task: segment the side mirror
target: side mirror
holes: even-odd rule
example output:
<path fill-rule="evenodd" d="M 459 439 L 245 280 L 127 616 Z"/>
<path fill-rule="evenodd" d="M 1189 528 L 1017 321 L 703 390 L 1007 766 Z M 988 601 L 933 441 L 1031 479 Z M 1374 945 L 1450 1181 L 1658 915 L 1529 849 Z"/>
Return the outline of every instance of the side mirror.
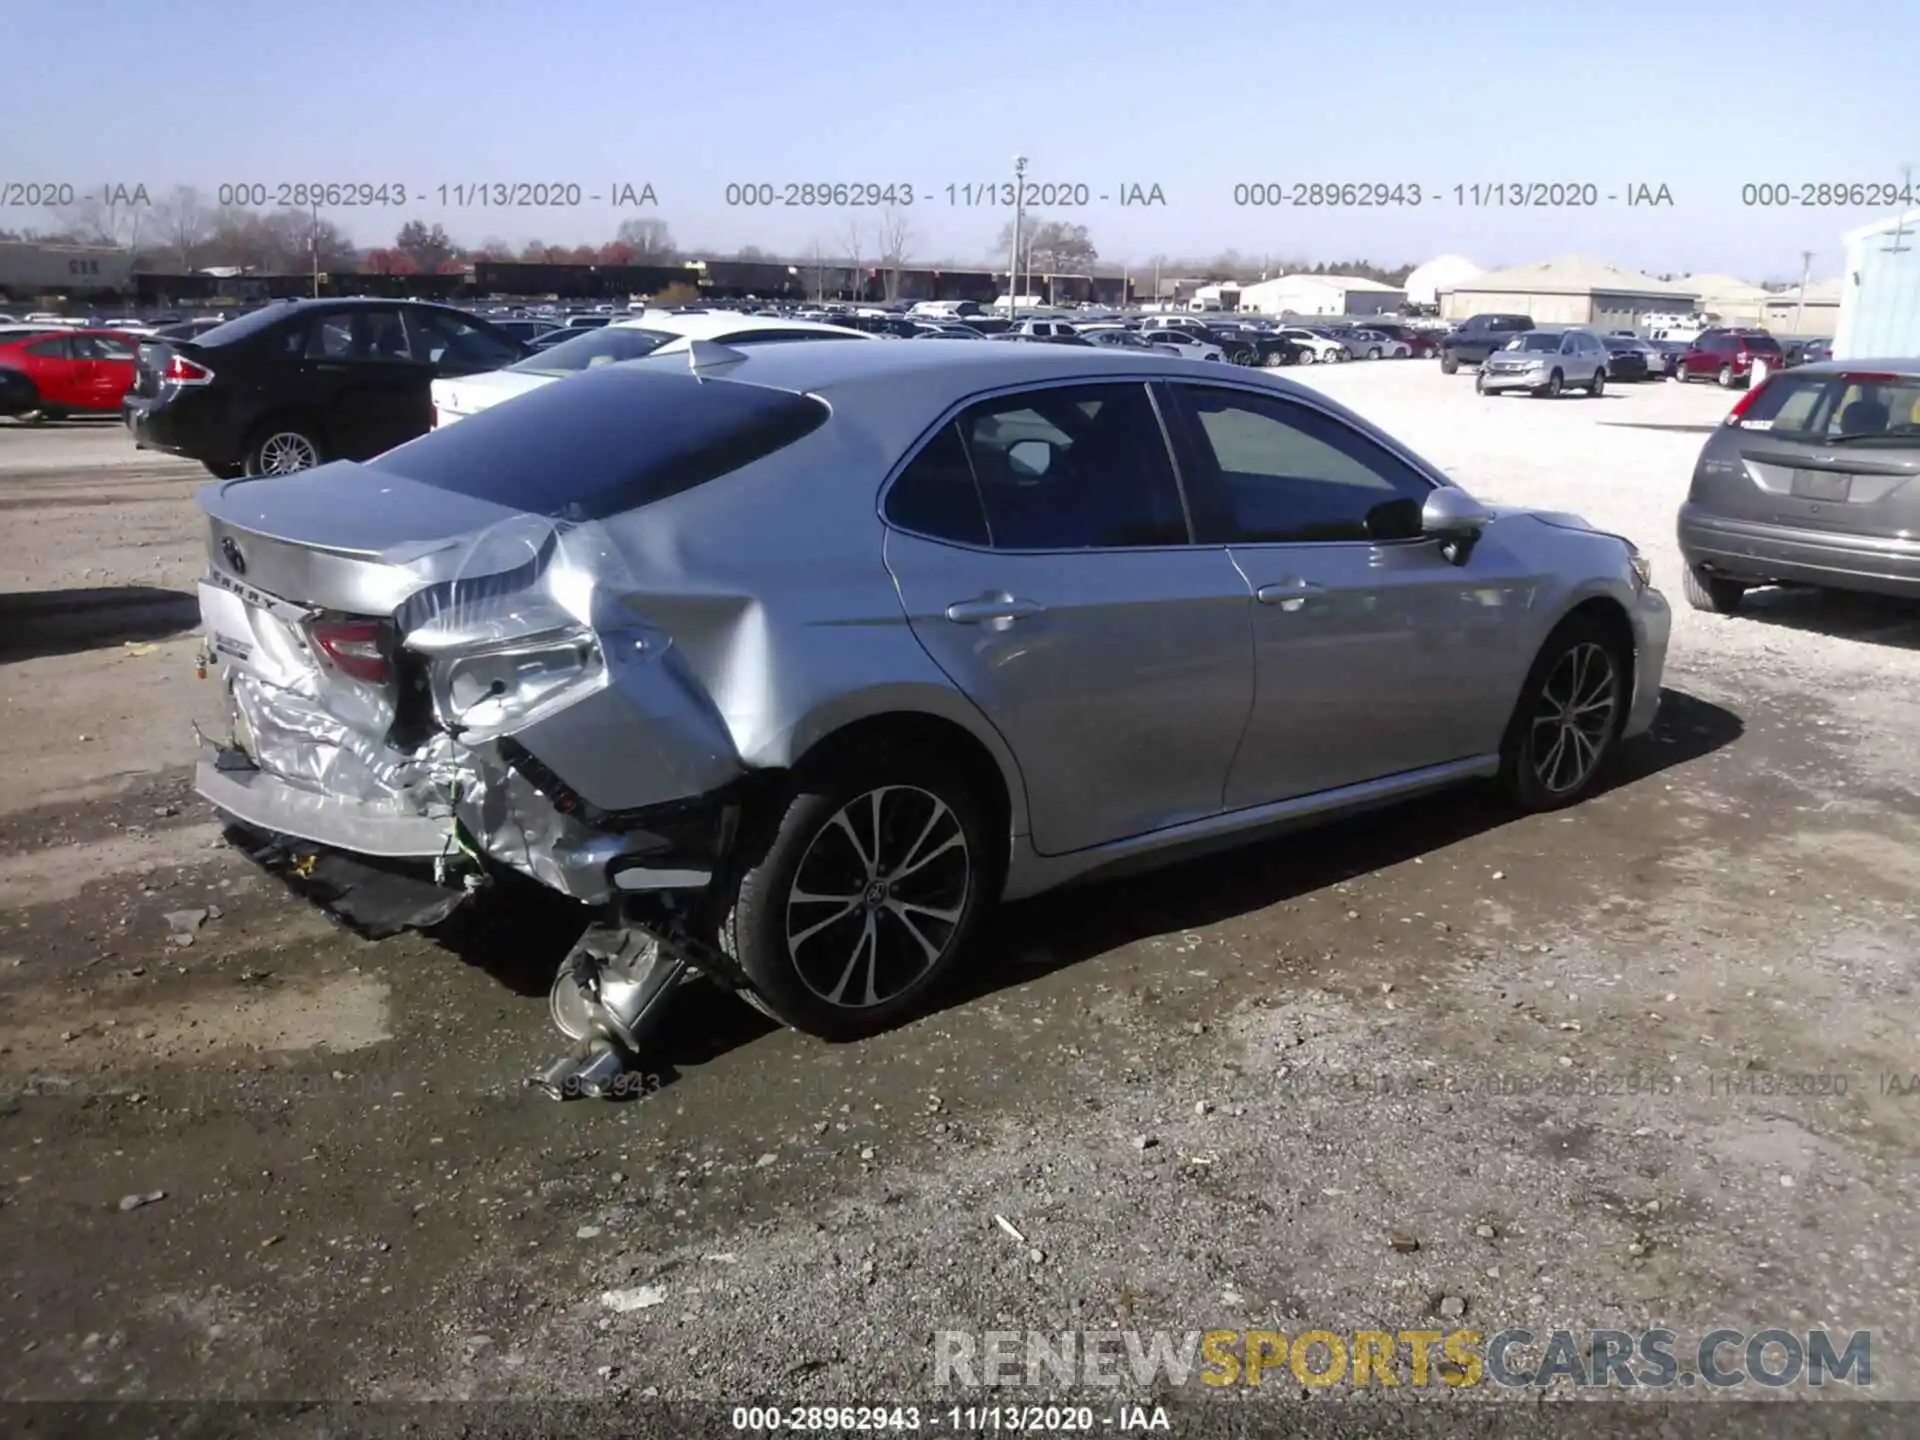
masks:
<path fill-rule="evenodd" d="M 1442 554 L 1451 564 L 1464 565 L 1484 528 L 1495 519 L 1494 513 L 1461 489 L 1449 486 L 1434 489 L 1425 499 L 1421 513 L 1422 534 L 1442 542 Z"/>

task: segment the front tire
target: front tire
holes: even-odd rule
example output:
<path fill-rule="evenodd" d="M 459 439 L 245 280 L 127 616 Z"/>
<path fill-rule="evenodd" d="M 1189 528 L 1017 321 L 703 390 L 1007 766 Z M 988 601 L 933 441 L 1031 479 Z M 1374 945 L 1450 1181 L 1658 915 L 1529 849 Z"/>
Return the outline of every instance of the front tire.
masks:
<path fill-rule="evenodd" d="M 1285 366 L 1288 362 L 1284 351 L 1272 350 L 1265 355 L 1262 362 L 1265 368 L 1279 368 Z"/>
<path fill-rule="evenodd" d="M 1734 373 L 1731 366 L 1723 365 L 1717 373 L 1717 384 L 1724 389 L 1732 389 L 1734 384 Z"/>
<path fill-rule="evenodd" d="M 952 975 L 998 881 L 985 808 L 962 772 L 934 758 L 881 751 L 802 768 L 777 814 L 770 815 L 743 871 L 725 937 L 762 1010 L 794 1029 L 830 1040 L 849 1040 L 884 1031 L 915 1013 Z"/>
<path fill-rule="evenodd" d="M 1562 809 L 1589 795 L 1616 750 L 1632 698 L 1630 659 L 1622 653 L 1616 638 L 1593 619 L 1574 615 L 1557 628 L 1542 648 L 1523 687 L 1502 746 L 1500 781 L 1508 796 L 1526 812 Z"/>
<path fill-rule="evenodd" d="M 1587 394 L 1591 397 L 1599 397 L 1603 395 L 1606 381 L 1606 372 L 1602 369 L 1597 369 L 1587 387 Z"/>
<path fill-rule="evenodd" d="M 1738 609 L 1749 586 L 1743 582 L 1711 575 L 1691 565 L 1683 571 L 1682 586 L 1685 597 L 1691 607 L 1702 612 L 1725 615 L 1733 613 Z"/>
<path fill-rule="evenodd" d="M 1382 353 L 1380 348 L 1376 346 L 1369 349 L 1367 353 L 1367 359 L 1376 361 L 1382 358 Z"/>
<path fill-rule="evenodd" d="M 1449 375 L 1457 373 L 1459 366 L 1459 360 L 1450 353 L 1442 353 L 1440 360 L 1440 368 L 1443 373 Z"/>
<path fill-rule="evenodd" d="M 1545 385 L 1537 388 L 1534 393 L 1538 398 L 1558 399 L 1564 390 L 1564 377 L 1562 372 L 1556 369 L 1551 375 Z"/>

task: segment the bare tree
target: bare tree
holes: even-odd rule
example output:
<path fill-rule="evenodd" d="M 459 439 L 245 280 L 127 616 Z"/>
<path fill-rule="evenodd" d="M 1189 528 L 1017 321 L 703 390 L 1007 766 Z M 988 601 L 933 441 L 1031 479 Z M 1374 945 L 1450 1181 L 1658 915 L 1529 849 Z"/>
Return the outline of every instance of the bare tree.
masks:
<path fill-rule="evenodd" d="M 623 221 L 616 232 L 615 241 L 628 247 L 633 263 L 642 265 L 667 263 L 678 257 L 675 244 L 667 223 L 663 220 L 651 218 L 637 218 Z"/>
<path fill-rule="evenodd" d="M 857 214 L 848 221 L 844 241 L 847 251 L 853 299 L 858 303 L 867 300 L 863 259 L 865 237 Z"/>
<path fill-rule="evenodd" d="M 152 239 L 181 273 L 191 271 L 196 254 L 209 238 L 212 230 L 212 212 L 203 194 L 192 185 L 180 185 L 172 188 L 155 203 L 151 220 Z"/>
<path fill-rule="evenodd" d="M 820 242 L 816 240 L 812 244 L 808 258 L 807 278 L 816 303 L 824 303 L 829 284 L 833 277 L 833 269 Z"/>
<path fill-rule="evenodd" d="M 880 260 L 884 268 L 885 298 L 890 303 L 899 299 L 905 262 L 909 256 L 912 237 L 910 221 L 904 212 L 889 207 L 883 213 L 877 228 Z"/>
<path fill-rule="evenodd" d="M 105 199 L 91 198 L 54 211 L 67 231 L 80 243 L 134 248 L 138 246 L 143 229 L 150 220 L 151 202 L 141 190 L 141 201 L 133 201 L 116 192 Z"/>

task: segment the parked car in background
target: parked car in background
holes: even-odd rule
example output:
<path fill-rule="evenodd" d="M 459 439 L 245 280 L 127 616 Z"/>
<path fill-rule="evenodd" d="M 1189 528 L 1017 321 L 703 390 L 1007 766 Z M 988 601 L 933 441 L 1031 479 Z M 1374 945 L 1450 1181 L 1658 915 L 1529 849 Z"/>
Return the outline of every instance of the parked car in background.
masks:
<path fill-rule="evenodd" d="M 1653 378 L 1664 378 L 1664 363 L 1649 342 L 1616 333 L 1601 337 L 1609 356 L 1607 367 L 1609 378 L 1620 382 L 1643 381 Z"/>
<path fill-rule="evenodd" d="M 1671 379 L 1676 376 L 1680 359 L 1690 347 L 1690 341 L 1655 338 L 1647 342 L 1653 350 L 1659 366 L 1659 372 L 1663 378 Z"/>
<path fill-rule="evenodd" d="M 116 414 L 135 379 L 136 338 L 117 331 L 96 329 L 51 331 L 0 340 L 0 367 L 19 373 L 32 388 L 34 400 L 9 413 L 28 420 L 55 420 L 74 415 Z"/>
<path fill-rule="evenodd" d="M 33 383 L 22 371 L 0 364 L 0 416 L 11 417 L 36 416 L 41 404 L 39 393 Z"/>
<path fill-rule="evenodd" d="M 868 331 L 804 321 L 769 320 L 746 314 L 706 312 L 674 314 L 654 313 L 583 333 L 563 345 L 540 351 L 504 368 L 484 373 L 436 379 L 431 388 L 432 425 L 446 426 L 515 397 L 584 371 L 666 352 L 684 352 L 694 339 L 735 347 L 809 339 L 873 341 L 880 338 Z"/>
<path fill-rule="evenodd" d="M 1070 339 L 1078 335 L 1077 327 L 1073 324 L 1056 318 L 1029 318 L 1016 321 L 1008 333 L 1024 335 L 1033 339 L 1050 340 Z"/>
<path fill-rule="evenodd" d="M 1633 544 L 1568 517 L 1486 507 L 1386 433 L 1315 392 L 1257 372 L 1040 343 L 966 346 L 801 343 L 759 346 L 706 373 L 661 356 L 596 370 L 362 463 L 203 487 L 209 567 L 199 593 L 230 717 L 230 740 L 203 748 L 195 785 L 233 823 L 424 880 L 419 914 L 443 919 L 473 882 L 516 870 L 587 906 L 625 896 L 621 943 L 687 936 L 700 966 L 793 1028 L 842 1040 L 897 1026 L 957 977 L 991 907 L 1083 878 L 1471 782 L 1492 781 L 1520 811 L 1560 811 L 1594 792 L 1624 741 L 1648 730 L 1658 707 L 1671 616 Z M 658 985 L 600 985 L 631 951 L 585 946 L 560 967 L 550 1009 L 575 1039 L 629 1033 L 685 963 L 676 944 L 640 961 Z M 619 1029 L 593 1029 L 596 1000 Z"/>
<path fill-rule="evenodd" d="M 1195 360 L 1225 363 L 1225 351 L 1223 347 L 1197 330 L 1178 326 L 1166 326 L 1143 331 L 1142 335 L 1157 346 L 1169 346 L 1177 349 L 1182 357 Z"/>
<path fill-rule="evenodd" d="M 527 347 L 482 320 L 447 305 L 379 299 L 303 300 L 266 307 L 209 330 L 195 340 L 149 341 L 140 345 L 133 388 L 124 401 L 124 418 L 136 447 L 197 459 L 215 476 L 284 475 L 335 459 L 365 459 L 427 432 L 433 425 L 432 385 L 439 378 L 487 372 L 526 357 Z"/>
<path fill-rule="evenodd" d="M 1301 327 L 1283 327 L 1277 331 L 1279 337 L 1298 346 L 1300 363 L 1336 363 L 1350 360 L 1352 356 L 1345 345 L 1338 339 L 1329 334 Z"/>
<path fill-rule="evenodd" d="M 1509 313 L 1485 313 L 1472 316 L 1457 328 L 1447 333 L 1440 342 L 1440 362 L 1443 373 L 1454 374 L 1463 365 L 1479 365 L 1491 354 L 1504 348 L 1516 335 L 1534 329 L 1534 322 L 1529 316 Z"/>
<path fill-rule="evenodd" d="M 1436 335 L 1399 322 L 1369 321 L 1366 328 L 1389 337 L 1405 347 L 1404 355 L 1396 354 L 1395 358 L 1430 358 L 1439 352 L 1439 340 Z"/>
<path fill-rule="evenodd" d="M 523 343 L 530 343 L 563 328 L 557 321 L 517 317 L 489 317 L 484 317 L 499 331 Z"/>
<path fill-rule="evenodd" d="M 1180 357 L 1185 354 L 1177 345 L 1159 345 L 1151 336 L 1131 331 L 1120 324 L 1089 326 L 1082 331 L 1082 336 L 1092 344 L 1103 347 Z"/>
<path fill-rule="evenodd" d="M 1348 344 L 1358 358 L 1371 360 L 1401 358 L 1408 358 L 1411 354 L 1411 347 L 1405 342 L 1386 332 L 1368 326 L 1356 328 L 1348 332 Z"/>
<path fill-rule="evenodd" d="M 1823 338 L 1790 339 L 1783 344 L 1788 367 L 1806 364 L 1819 363 L 1831 359 L 1832 340 Z"/>
<path fill-rule="evenodd" d="M 1771 333 L 1758 329 L 1712 328 L 1702 332 L 1682 355 L 1675 369 L 1676 378 L 1684 382 L 1697 379 L 1712 379 L 1725 389 L 1748 382 L 1756 358 L 1762 359 L 1771 370 L 1787 369 L 1786 355 Z"/>
<path fill-rule="evenodd" d="M 1608 375 L 1609 353 L 1598 335 L 1584 327 L 1534 329 L 1512 336 L 1505 348 L 1491 353 L 1480 365 L 1475 389 L 1486 396 L 1520 389 L 1539 398 L 1558 398 L 1567 388 L 1583 388 L 1590 397 L 1602 395 Z"/>
<path fill-rule="evenodd" d="M 1746 593 L 1759 585 L 1795 584 L 1920 598 L 1920 442 L 1920 359 L 1823 361 L 1776 372 L 1742 396 L 1703 447 L 1677 521 L 1686 598 L 1696 609 L 1724 613 L 1737 609 Z"/>

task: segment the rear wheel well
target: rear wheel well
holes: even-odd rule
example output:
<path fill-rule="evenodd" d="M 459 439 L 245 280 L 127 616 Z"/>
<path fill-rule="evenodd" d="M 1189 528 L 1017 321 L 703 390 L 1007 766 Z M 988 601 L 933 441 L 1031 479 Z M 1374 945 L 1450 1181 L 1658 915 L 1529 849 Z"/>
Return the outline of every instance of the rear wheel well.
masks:
<path fill-rule="evenodd" d="M 992 858 L 999 869 L 996 881 L 1003 879 L 1010 849 L 1012 804 L 1000 766 L 989 749 L 959 723 L 937 716 L 918 712 L 891 712 L 857 720 L 823 737 L 794 762 L 793 770 L 797 772 L 882 751 L 897 755 L 932 755 L 962 770 L 988 814 L 999 849 Z"/>
<path fill-rule="evenodd" d="M 248 428 L 244 442 L 246 453 L 250 454 L 275 431 L 287 429 L 298 430 L 322 446 L 328 444 L 328 429 L 323 419 L 317 412 L 296 406 L 278 408 L 264 413 Z"/>

